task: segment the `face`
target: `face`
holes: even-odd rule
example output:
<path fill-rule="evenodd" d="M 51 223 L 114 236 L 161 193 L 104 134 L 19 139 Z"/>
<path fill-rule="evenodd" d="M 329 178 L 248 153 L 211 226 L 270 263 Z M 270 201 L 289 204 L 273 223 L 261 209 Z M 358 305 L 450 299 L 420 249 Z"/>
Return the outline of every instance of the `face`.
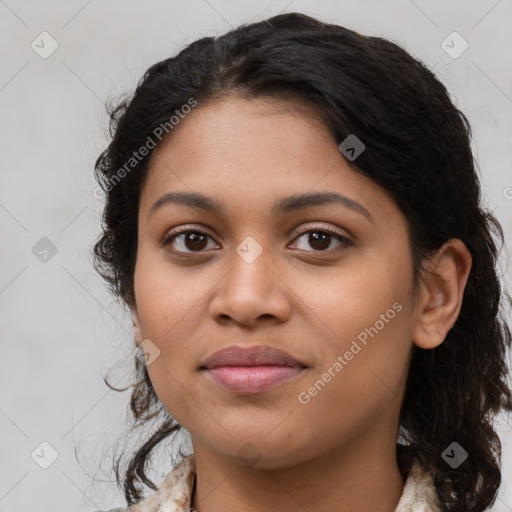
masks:
<path fill-rule="evenodd" d="M 294 104 L 267 99 L 248 100 L 232 98 L 198 107 L 188 115 L 154 153 L 141 195 L 138 229 L 139 234 L 134 283 L 136 302 L 134 313 L 141 334 L 159 354 L 147 367 L 157 396 L 172 416 L 191 434 L 194 445 L 233 459 L 253 453 L 261 467 L 276 467 L 297 463 L 346 446 L 361 446 L 358 440 L 365 438 L 370 452 L 371 441 L 396 440 L 399 410 L 407 373 L 413 335 L 412 269 L 407 221 L 388 192 L 350 167 L 325 125 L 312 114 Z M 205 362 L 220 349 L 234 346 L 244 349 L 262 345 L 285 351 L 299 367 L 284 366 L 204 369 Z M 179 201 L 157 201 L 170 192 L 205 195 L 219 207 L 216 211 Z M 283 202 L 284 198 L 313 195 L 310 199 Z"/>

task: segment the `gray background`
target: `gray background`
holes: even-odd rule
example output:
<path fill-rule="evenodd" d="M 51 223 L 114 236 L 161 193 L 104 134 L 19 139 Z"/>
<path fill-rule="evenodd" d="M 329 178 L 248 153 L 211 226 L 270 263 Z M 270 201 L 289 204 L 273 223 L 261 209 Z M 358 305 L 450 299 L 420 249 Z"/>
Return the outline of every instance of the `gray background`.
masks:
<path fill-rule="evenodd" d="M 369 34 L 390 38 L 427 63 L 450 90 L 457 105 L 468 115 L 474 131 L 474 152 L 480 163 L 485 203 L 503 224 L 509 247 L 512 242 L 512 100 L 510 53 L 512 46 L 512 0 L 447 1 L 407 0 L 385 1 L 234 1 L 226 0 L 158 1 L 0 1 L 1 66 L 0 71 L 0 220 L 2 241 L 0 273 L 0 311 L 2 354 L 0 368 L 0 511 L 91 511 L 124 503 L 114 486 L 108 458 L 112 445 L 122 431 L 129 393 L 115 393 L 105 386 L 101 377 L 114 366 L 110 381 L 128 384 L 132 362 L 131 322 L 126 313 L 115 304 L 91 266 L 90 249 L 99 232 L 100 201 L 94 197 L 93 163 L 106 144 L 106 117 L 103 106 L 105 98 L 131 90 L 148 66 L 175 53 L 185 45 L 201 36 L 219 34 L 239 23 L 260 20 L 285 11 L 299 11 Z M 497 425 L 503 444 L 504 482 L 494 511 L 512 511 L 512 427 L 501 417 Z M 467 50 L 455 59 L 446 53 L 440 44 L 455 30 L 470 44 Z M 56 51 L 44 60 L 30 45 L 45 30 L 59 43 Z M 58 251 L 43 263 L 32 250 L 46 236 Z M 30 457 L 34 450 L 48 463 L 52 451 L 39 443 L 48 442 L 59 455 L 53 464 L 44 470 Z M 503 280 L 510 290 L 511 273 L 502 257 Z M 461 50 L 461 41 L 454 41 L 454 51 Z M 158 469 L 164 476 L 169 466 Z"/>

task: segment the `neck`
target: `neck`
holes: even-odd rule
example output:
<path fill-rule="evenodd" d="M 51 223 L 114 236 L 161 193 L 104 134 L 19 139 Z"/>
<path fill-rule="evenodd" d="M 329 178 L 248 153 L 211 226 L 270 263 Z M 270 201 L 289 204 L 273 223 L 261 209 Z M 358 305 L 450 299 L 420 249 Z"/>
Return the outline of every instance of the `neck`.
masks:
<path fill-rule="evenodd" d="M 377 512 L 394 512 L 402 494 L 404 482 L 397 463 L 395 441 L 384 444 L 381 437 L 371 442 L 366 438 L 364 443 L 354 442 L 316 457 L 290 466 L 268 469 L 260 469 L 243 465 L 236 459 L 228 458 L 211 451 L 206 445 L 194 442 L 197 477 L 197 483 L 191 507 L 198 512 L 217 512 L 234 509 L 239 512 L 274 511 L 285 512 L 331 510 L 353 511 L 370 510 Z"/>

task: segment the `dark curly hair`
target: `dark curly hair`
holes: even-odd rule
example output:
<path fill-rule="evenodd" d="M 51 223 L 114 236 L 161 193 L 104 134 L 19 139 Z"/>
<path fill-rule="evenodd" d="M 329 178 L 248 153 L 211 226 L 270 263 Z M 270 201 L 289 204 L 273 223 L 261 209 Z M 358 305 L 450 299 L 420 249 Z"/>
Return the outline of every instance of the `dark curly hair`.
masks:
<path fill-rule="evenodd" d="M 245 98 L 271 97 L 305 102 L 317 111 L 339 144 L 350 134 L 355 134 L 367 147 L 351 167 L 390 191 L 408 220 L 416 286 L 423 270 L 422 263 L 449 239 L 462 239 L 472 255 L 472 266 L 464 293 L 461 313 L 442 344 L 431 350 L 414 346 L 400 417 L 400 436 L 404 442 L 397 445 L 397 455 L 404 478 L 414 457 L 431 473 L 444 511 L 482 512 L 495 502 L 501 482 L 501 442 L 493 427 L 493 418 L 501 409 L 512 410 L 512 394 L 507 382 L 508 371 L 506 360 L 512 337 L 503 306 L 510 303 L 510 295 L 501 291 L 498 270 L 499 242 L 504 245 L 502 228 L 492 213 L 482 207 L 480 185 L 470 145 L 471 129 L 466 116 L 454 106 L 445 87 L 424 64 L 391 41 L 377 37 L 368 37 L 338 25 L 325 23 L 300 13 L 287 13 L 254 23 L 243 25 L 219 37 L 204 37 L 188 45 L 175 56 L 151 65 L 139 82 L 133 95 L 108 105 L 111 142 L 95 163 L 95 176 L 106 199 L 102 220 L 102 233 L 93 248 L 94 265 L 114 295 L 128 308 L 135 304 L 133 280 L 137 249 L 137 225 L 140 194 L 153 149 L 135 162 L 130 159 L 167 123 L 166 136 L 172 136 L 169 119 L 193 99 L 200 104 L 234 95 Z M 152 452 L 160 443 L 183 428 L 165 410 L 156 396 L 144 364 L 135 357 L 136 377 L 130 401 L 134 429 L 159 419 L 154 433 L 136 450 L 121 476 L 119 457 L 115 464 L 117 482 L 130 505 L 142 500 L 142 484 L 157 490 L 145 471 Z M 454 470 L 442 457 L 442 452 L 455 440 L 470 454 L 465 462 Z"/>

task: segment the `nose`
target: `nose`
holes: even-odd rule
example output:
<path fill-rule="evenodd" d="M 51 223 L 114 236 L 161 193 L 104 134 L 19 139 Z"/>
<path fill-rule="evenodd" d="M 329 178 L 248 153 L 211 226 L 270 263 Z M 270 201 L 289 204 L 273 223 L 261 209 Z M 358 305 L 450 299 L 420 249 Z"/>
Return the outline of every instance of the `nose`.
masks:
<path fill-rule="evenodd" d="M 289 318 L 291 311 L 290 299 L 291 292 L 279 273 L 275 260 L 264 250 L 257 258 L 252 261 L 234 253 L 232 266 L 220 281 L 210 303 L 209 311 L 212 318 L 217 322 L 223 324 L 234 322 L 245 326 L 252 327 L 266 318 L 265 322 L 278 323 L 284 322 Z"/>

